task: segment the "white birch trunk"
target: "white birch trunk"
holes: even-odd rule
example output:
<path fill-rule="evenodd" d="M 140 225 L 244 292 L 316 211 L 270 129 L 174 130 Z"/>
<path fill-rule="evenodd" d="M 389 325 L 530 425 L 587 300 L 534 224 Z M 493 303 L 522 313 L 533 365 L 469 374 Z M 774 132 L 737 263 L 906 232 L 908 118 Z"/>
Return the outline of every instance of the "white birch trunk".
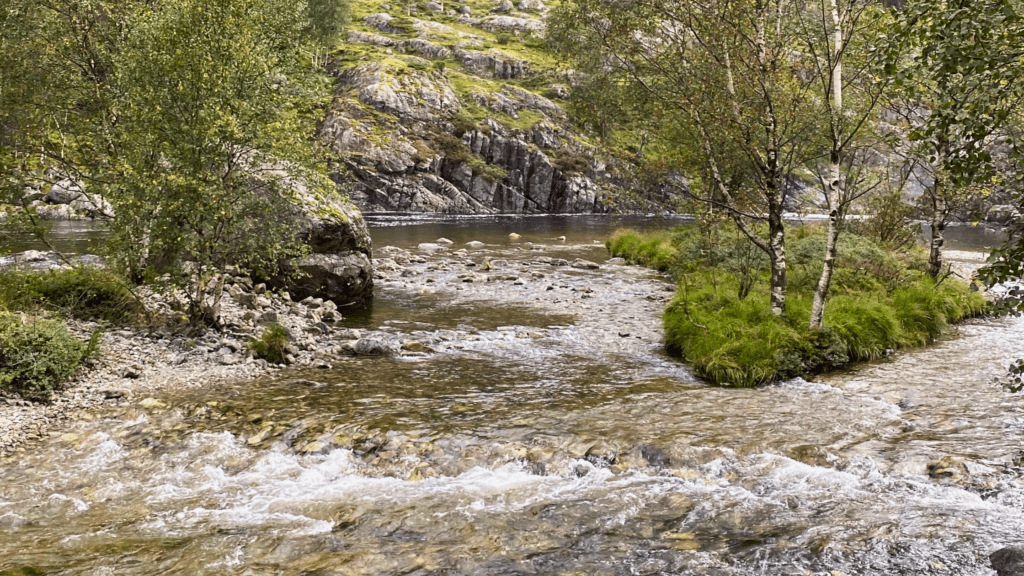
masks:
<path fill-rule="evenodd" d="M 832 70 L 831 84 L 833 105 L 831 120 L 831 129 L 832 149 L 830 155 L 829 174 L 825 189 L 826 198 L 829 211 L 829 218 L 826 234 L 826 241 L 822 272 L 815 290 L 809 322 L 810 329 L 821 329 L 825 306 L 828 297 L 838 245 L 843 204 L 845 199 L 841 181 L 840 164 L 842 160 L 842 137 L 841 118 L 843 106 L 842 99 L 842 64 L 843 36 L 838 7 L 838 0 L 831 0 L 834 35 L 835 64 Z"/>

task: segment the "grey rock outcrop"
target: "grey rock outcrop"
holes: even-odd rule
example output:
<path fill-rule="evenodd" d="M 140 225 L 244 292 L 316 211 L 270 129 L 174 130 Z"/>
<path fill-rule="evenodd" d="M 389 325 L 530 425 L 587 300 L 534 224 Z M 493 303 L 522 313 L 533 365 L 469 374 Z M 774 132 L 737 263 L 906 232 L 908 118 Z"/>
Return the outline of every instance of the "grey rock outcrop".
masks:
<path fill-rule="evenodd" d="M 1017 208 L 1011 205 L 1002 204 L 991 206 L 988 210 L 984 221 L 989 223 L 1005 225 L 1017 219 L 1021 216 Z"/>
<path fill-rule="evenodd" d="M 43 200 L 48 204 L 69 204 L 83 196 L 83 192 L 80 186 L 69 179 L 65 179 L 53 184 Z"/>
<path fill-rule="evenodd" d="M 358 31 L 350 31 L 346 40 L 350 43 L 360 43 L 386 47 L 396 46 L 396 41 L 388 37 L 380 35 Z"/>
<path fill-rule="evenodd" d="M 454 53 L 455 59 L 466 69 L 480 76 L 504 79 L 515 79 L 525 77 L 529 69 L 529 63 L 515 58 L 496 50 L 492 50 L 488 52 L 481 52 L 455 48 Z"/>
<path fill-rule="evenodd" d="M 318 132 L 333 154 L 338 186 L 364 211 L 467 213 L 603 213 L 611 211 L 669 212 L 676 197 L 640 180 L 633 164 L 616 159 L 582 137 L 559 101 L 568 98 L 571 74 L 555 79 L 546 65 L 527 61 L 544 29 L 545 3 L 535 0 L 518 0 L 521 13 L 509 0 L 494 5 L 505 13 L 470 18 L 471 9 L 458 8 L 460 29 L 432 20 L 437 10 L 392 15 L 382 12 L 365 16 L 349 35 L 349 41 L 367 46 L 363 50 L 384 52 L 377 62 L 370 56 L 330 63 L 337 80 L 334 100 Z"/>
<path fill-rule="evenodd" d="M 481 27 L 485 30 L 493 32 L 500 31 L 525 31 L 537 33 L 543 33 L 546 27 L 543 21 L 535 18 L 521 18 L 512 16 L 502 15 L 500 16 L 491 16 L 482 20 Z"/>

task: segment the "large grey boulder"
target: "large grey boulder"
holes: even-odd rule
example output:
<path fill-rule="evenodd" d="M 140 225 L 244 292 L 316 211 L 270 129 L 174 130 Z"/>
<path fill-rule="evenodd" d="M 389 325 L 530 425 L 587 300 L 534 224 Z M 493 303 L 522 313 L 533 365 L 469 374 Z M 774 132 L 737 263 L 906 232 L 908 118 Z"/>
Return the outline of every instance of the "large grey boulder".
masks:
<path fill-rule="evenodd" d="M 1016 219 L 1020 218 L 1020 214 L 1016 207 L 1009 205 L 994 205 L 989 208 L 985 218 L 986 222 L 1005 225 Z"/>
<path fill-rule="evenodd" d="M 326 196 L 310 192 L 300 183 L 294 183 L 292 192 L 296 208 L 292 216 L 296 224 L 296 232 L 312 253 L 285 267 L 291 272 L 269 279 L 268 283 L 277 288 L 287 290 L 296 300 L 310 297 L 333 301 L 338 306 L 364 305 L 371 299 L 373 290 L 372 243 L 362 214 L 349 200 L 337 194 Z"/>
<path fill-rule="evenodd" d="M 48 204 L 70 204 L 83 195 L 82 188 L 76 183 L 69 179 L 65 179 L 53 184 L 43 200 Z"/>
<path fill-rule="evenodd" d="M 288 282 L 286 288 L 293 297 L 303 299 L 308 297 L 329 299 L 341 306 L 362 303 L 372 297 L 372 265 L 367 254 L 355 251 L 350 251 L 343 254 L 334 254 L 314 253 L 297 261 L 294 266 L 300 273 L 298 277 Z"/>

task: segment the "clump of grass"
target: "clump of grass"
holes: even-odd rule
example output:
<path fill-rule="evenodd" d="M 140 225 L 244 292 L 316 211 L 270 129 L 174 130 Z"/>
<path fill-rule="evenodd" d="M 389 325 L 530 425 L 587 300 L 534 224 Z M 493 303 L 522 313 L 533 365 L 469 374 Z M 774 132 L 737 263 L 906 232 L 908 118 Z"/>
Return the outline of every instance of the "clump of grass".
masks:
<path fill-rule="evenodd" d="M 98 350 L 100 333 L 95 331 L 89 341 L 84 342 L 75 337 L 61 321 L 39 318 L 24 318 L 19 314 L 0 311 L 0 390 L 15 392 L 26 398 L 36 400 L 46 400 L 69 379 L 73 376 L 83 361 L 94 356 Z"/>
<path fill-rule="evenodd" d="M 0 273 L 0 306 L 11 310 L 34 311 L 44 311 L 82 319 L 95 319 L 111 322 L 124 322 L 132 320 L 142 313 L 142 307 L 127 287 L 127 282 L 109 270 L 87 266 L 80 266 L 68 269 L 54 269 L 43 271 L 23 271 L 11 270 Z"/>
<path fill-rule="evenodd" d="M 677 249 L 673 244 L 673 238 L 669 232 L 640 232 L 633 230 L 616 230 L 606 242 L 606 246 L 613 256 L 621 257 L 632 263 L 643 265 L 661 271 L 667 271 L 677 263 Z"/>
<path fill-rule="evenodd" d="M 263 359 L 274 364 L 286 364 L 286 348 L 287 344 L 290 339 L 290 334 L 284 326 L 276 323 L 272 323 L 267 326 L 260 338 L 251 340 L 248 344 L 249 349 L 253 351 L 254 356 L 259 359 Z"/>
<path fill-rule="evenodd" d="M 879 242 L 851 234 L 844 235 L 822 329 L 812 331 L 808 326 L 814 282 L 821 269 L 821 231 L 808 226 L 794 232 L 790 260 L 793 281 L 788 286 L 786 312 L 781 317 L 770 314 L 766 260 L 752 256 L 732 231 L 691 228 L 684 230 L 644 234 L 633 231 L 617 231 L 606 244 L 613 254 L 650 267 L 672 272 L 678 282 L 678 292 L 663 314 L 667 349 L 686 360 L 698 376 L 720 385 L 749 387 L 796 376 L 807 376 L 844 367 L 851 362 L 876 359 L 895 349 L 924 345 L 934 341 L 948 324 L 982 314 L 987 306 L 982 297 L 965 284 L 948 279 L 937 285 L 921 271 L 924 261 L 918 249 L 895 251 Z"/>

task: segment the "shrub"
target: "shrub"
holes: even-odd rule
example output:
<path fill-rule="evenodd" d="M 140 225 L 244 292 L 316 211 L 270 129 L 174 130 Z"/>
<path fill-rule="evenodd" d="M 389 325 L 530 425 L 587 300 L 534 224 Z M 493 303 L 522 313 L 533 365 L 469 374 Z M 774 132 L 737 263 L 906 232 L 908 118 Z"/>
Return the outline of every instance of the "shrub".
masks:
<path fill-rule="evenodd" d="M 472 156 L 467 163 L 474 176 L 481 176 L 487 181 L 491 183 L 499 182 L 508 177 L 508 171 L 500 166 L 489 163 L 478 157 Z"/>
<path fill-rule="evenodd" d="M 87 266 L 80 266 L 72 269 L 53 269 L 45 271 L 7 271 L 0 274 L 0 305 L 10 309 L 27 311 L 40 310 L 59 313 L 81 319 L 98 319 L 110 322 L 121 322 L 132 318 L 142 312 L 142 307 L 127 288 L 127 283 L 108 270 Z"/>
<path fill-rule="evenodd" d="M 83 360 L 94 355 L 98 349 L 99 332 L 95 332 L 88 342 L 84 342 L 73 336 L 63 323 L 55 320 L 37 319 L 25 322 L 20 315 L 7 312 L 0 312 L 0 389 L 16 392 L 27 398 L 45 401 L 73 375 Z"/>
<path fill-rule="evenodd" d="M 866 218 L 850 221 L 850 229 L 857 234 L 871 238 L 892 249 L 898 249 L 913 246 L 921 231 L 921 225 L 911 220 L 914 210 L 912 206 L 903 202 L 901 191 L 894 191 L 871 198 L 867 202 L 867 210 L 870 215 Z"/>
<path fill-rule="evenodd" d="M 255 357 L 262 359 L 274 364 L 282 364 L 286 363 L 286 351 L 285 349 L 290 338 L 290 334 L 284 326 L 276 323 L 272 323 L 267 326 L 260 338 L 252 340 L 248 343 L 248 347 L 253 351 Z"/>

